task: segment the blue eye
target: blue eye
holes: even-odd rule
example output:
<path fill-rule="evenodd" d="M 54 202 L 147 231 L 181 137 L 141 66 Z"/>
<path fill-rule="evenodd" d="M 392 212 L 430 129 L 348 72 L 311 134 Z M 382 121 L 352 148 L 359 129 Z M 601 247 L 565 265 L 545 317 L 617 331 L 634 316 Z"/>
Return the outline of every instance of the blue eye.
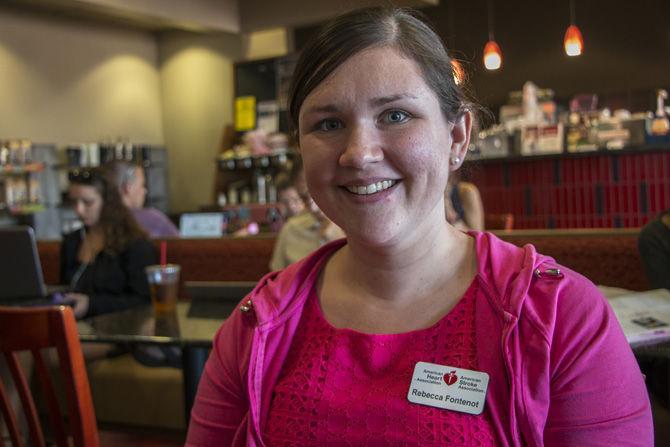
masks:
<path fill-rule="evenodd" d="M 320 121 L 317 125 L 318 130 L 327 132 L 337 130 L 343 128 L 342 124 L 339 120 L 333 119 L 327 119 Z"/>
<path fill-rule="evenodd" d="M 410 118 L 409 114 L 403 111 L 397 110 L 388 111 L 384 117 L 385 122 L 393 124 L 398 123 L 402 123 L 406 121 Z"/>

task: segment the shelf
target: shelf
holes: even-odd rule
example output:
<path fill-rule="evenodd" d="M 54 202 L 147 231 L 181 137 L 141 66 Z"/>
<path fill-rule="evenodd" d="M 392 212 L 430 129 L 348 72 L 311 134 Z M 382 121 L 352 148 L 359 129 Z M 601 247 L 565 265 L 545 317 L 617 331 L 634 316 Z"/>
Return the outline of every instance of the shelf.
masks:
<path fill-rule="evenodd" d="M 600 148 L 595 150 L 572 152 L 551 153 L 543 154 L 521 155 L 511 155 L 500 157 L 483 157 L 473 156 L 467 157 L 464 163 L 469 164 L 469 163 L 480 164 L 502 162 L 511 162 L 528 161 L 542 159 L 564 159 L 608 155 L 619 155 L 638 154 L 654 152 L 670 151 L 670 144 L 661 144 L 657 145 L 628 146 L 621 149 L 610 149 Z"/>
<path fill-rule="evenodd" d="M 0 208 L 9 212 L 9 214 L 17 216 L 22 215 L 28 215 L 43 211 L 47 208 L 42 204 L 27 204 L 25 205 L 14 205 L 7 208 Z"/>
<path fill-rule="evenodd" d="M 43 171 L 44 167 L 44 163 L 29 163 L 31 164 L 19 165 L 6 165 L 0 167 L 0 174 L 9 175 L 22 175 L 39 172 Z"/>
<path fill-rule="evenodd" d="M 290 158 L 292 157 L 292 153 L 282 153 L 277 154 L 258 156 L 241 157 L 231 158 L 217 158 L 217 164 L 221 170 L 227 171 L 246 170 L 254 168 L 259 168 L 278 167 L 285 166 Z"/>

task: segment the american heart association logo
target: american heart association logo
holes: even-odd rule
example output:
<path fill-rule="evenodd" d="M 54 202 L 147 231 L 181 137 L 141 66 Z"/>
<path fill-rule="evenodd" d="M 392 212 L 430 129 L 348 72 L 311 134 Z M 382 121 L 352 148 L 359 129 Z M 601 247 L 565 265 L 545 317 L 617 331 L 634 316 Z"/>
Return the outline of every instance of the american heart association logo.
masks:
<path fill-rule="evenodd" d="M 444 374 L 443 379 L 448 386 L 453 385 L 458 380 L 458 376 L 456 375 L 455 371 L 451 371 L 450 373 Z"/>

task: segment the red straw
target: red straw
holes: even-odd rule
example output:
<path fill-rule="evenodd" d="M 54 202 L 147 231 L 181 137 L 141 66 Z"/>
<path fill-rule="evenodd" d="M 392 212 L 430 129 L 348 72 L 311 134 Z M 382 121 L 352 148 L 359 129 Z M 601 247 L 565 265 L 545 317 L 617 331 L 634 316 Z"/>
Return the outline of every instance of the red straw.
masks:
<path fill-rule="evenodd" d="M 167 245 L 166 241 L 161 241 L 160 246 L 160 261 L 162 266 L 164 266 L 167 264 L 166 253 L 167 249 Z"/>

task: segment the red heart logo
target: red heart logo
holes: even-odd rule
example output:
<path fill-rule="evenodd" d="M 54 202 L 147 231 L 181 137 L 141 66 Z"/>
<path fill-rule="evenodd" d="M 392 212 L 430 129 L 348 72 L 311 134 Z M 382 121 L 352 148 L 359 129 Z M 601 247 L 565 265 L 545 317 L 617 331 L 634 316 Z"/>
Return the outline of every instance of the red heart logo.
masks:
<path fill-rule="evenodd" d="M 443 379 L 447 385 L 451 385 L 455 383 L 458 379 L 458 377 L 455 373 L 455 371 L 451 371 L 450 373 L 444 374 Z"/>

